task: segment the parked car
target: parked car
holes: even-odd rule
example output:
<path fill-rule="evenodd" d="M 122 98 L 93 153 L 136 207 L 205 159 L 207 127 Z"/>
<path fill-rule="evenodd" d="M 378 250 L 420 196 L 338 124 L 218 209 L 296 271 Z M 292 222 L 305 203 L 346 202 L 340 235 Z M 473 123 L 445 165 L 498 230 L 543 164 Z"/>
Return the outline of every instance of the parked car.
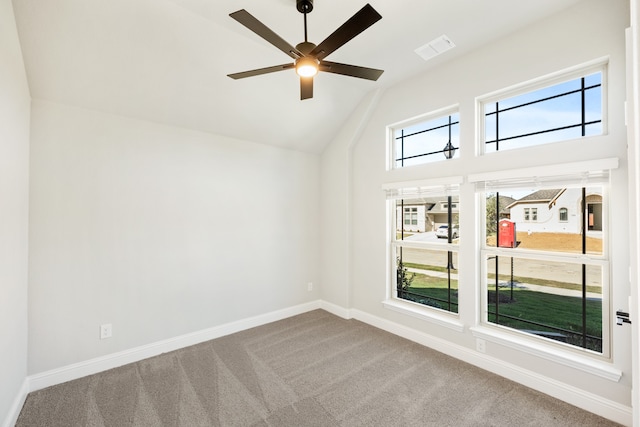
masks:
<path fill-rule="evenodd" d="M 440 225 L 436 231 L 436 234 L 437 238 L 448 238 L 448 225 Z M 453 226 L 451 235 L 452 239 L 458 238 L 459 237 L 458 228 L 454 226 Z"/>

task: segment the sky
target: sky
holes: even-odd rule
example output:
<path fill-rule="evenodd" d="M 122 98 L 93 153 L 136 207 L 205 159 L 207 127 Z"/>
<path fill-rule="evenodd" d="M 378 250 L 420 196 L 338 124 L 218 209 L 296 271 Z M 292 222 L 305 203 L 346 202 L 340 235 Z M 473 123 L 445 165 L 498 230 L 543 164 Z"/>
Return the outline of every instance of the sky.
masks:
<path fill-rule="evenodd" d="M 577 92 L 572 94 L 499 113 L 500 139 L 542 130 L 572 125 L 581 124 L 581 93 Z M 396 159 L 401 158 L 403 148 L 405 157 L 432 152 L 437 152 L 431 155 L 405 160 L 404 167 L 408 166 L 445 160 L 442 151 L 449 140 L 449 127 L 404 138 L 404 148 L 397 138 L 401 135 L 401 130 L 406 135 L 422 130 L 448 124 L 449 115 L 436 119 L 411 125 L 394 131 L 394 135 L 396 139 L 395 152 Z M 581 88 L 581 80 L 579 78 L 499 101 L 500 110 Z M 499 151 L 577 138 L 581 137 L 581 127 L 574 128 L 500 142 Z M 585 91 L 585 121 L 602 120 L 602 95 L 601 84 L 602 74 L 598 72 L 585 77 L 585 87 L 596 86 Z M 495 140 L 495 114 L 485 115 L 485 141 Z M 454 147 L 459 147 L 459 117 L 456 113 L 451 115 L 451 142 Z M 601 122 L 586 126 L 586 135 L 598 135 L 602 133 Z M 485 107 L 485 114 L 495 112 L 496 103 L 487 103 Z M 485 153 L 496 152 L 496 143 L 485 144 Z M 454 151 L 454 158 L 459 155 L 459 151 Z"/>

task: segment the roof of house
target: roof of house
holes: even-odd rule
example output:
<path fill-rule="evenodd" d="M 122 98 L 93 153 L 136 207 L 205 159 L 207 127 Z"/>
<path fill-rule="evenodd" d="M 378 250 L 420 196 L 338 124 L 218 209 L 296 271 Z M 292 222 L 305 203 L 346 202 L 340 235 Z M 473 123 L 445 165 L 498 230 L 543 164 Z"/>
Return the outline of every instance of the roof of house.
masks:
<path fill-rule="evenodd" d="M 518 204 L 525 203 L 548 203 L 550 208 L 558 198 L 566 189 L 562 189 L 545 189 L 536 191 L 525 196 L 515 201 L 508 205 L 505 209 L 507 210 Z"/>
<path fill-rule="evenodd" d="M 444 199 L 441 197 L 424 197 L 422 198 L 418 198 L 406 200 L 404 202 L 404 206 L 409 206 L 424 205 L 427 211 L 431 213 L 446 213 L 448 209 L 442 207 L 442 204 L 447 202 L 446 198 Z M 460 202 L 458 197 L 452 197 L 452 204 L 456 204 Z M 452 210 L 457 211 L 457 207 Z"/>

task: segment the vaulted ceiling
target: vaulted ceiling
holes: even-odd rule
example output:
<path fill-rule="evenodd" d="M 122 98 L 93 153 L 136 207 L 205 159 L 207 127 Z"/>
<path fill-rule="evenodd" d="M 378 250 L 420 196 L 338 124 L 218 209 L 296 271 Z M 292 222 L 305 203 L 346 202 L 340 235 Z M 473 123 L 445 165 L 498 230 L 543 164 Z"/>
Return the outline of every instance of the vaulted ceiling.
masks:
<path fill-rule="evenodd" d="M 333 137 L 351 112 L 368 92 L 389 87 L 397 82 L 453 59 L 576 3 L 581 0 L 368 0 L 384 18 L 330 55 L 327 60 L 386 70 L 377 82 L 321 72 L 315 79 L 314 98 L 300 101 L 298 77 L 290 70 L 239 80 L 231 80 L 226 74 L 285 63 L 291 59 L 280 51 L 229 17 L 229 13 L 244 8 L 293 46 L 304 40 L 302 15 L 296 10 L 296 0 L 13 0 L 14 9 L 32 97 L 262 143 L 311 152 L 320 152 Z M 315 0 L 314 9 L 308 17 L 309 40 L 317 44 L 364 6 L 367 0 Z M 447 35 L 457 47 L 427 61 L 416 55 L 415 50 L 443 34 Z"/>

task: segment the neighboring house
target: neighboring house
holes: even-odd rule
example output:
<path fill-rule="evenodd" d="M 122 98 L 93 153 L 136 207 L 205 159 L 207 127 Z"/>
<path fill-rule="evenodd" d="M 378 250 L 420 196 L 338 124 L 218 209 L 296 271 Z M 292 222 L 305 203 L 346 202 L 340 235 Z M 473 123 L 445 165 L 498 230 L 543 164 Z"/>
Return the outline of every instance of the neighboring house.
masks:
<path fill-rule="evenodd" d="M 499 219 L 510 219 L 511 214 L 510 209 L 507 208 L 515 201 L 517 201 L 511 197 L 507 196 L 504 196 L 500 195 L 499 198 L 499 205 L 501 209 L 499 213 Z"/>
<path fill-rule="evenodd" d="M 396 207 L 396 226 L 397 230 L 403 229 L 410 232 L 420 232 L 435 231 L 439 226 L 448 224 L 448 200 L 440 198 L 420 198 L 418 199 L 405 200 L 402 204 L 398 203 Z M 458 224 L 459 203 L 458 198 L 452 198 L 451 205 L 451 210 L 453 215 L 452 222 Z"/>
<path fill-rule="evenodd" d="M 513 202 L 507 208 L 510 212 L 510 218 L 516 225 L 517 231 L 538 232 L 580 233 L 582 226 L 581 204 L 582 192 L 581 188 L 571 188 L 569 189 L 555 189 L 539 190 Z M 588 215 L 587 220 L 588 231 L 602 231 L 602 195 L 598 193 L 591 193 L 587 192 L 586 196 L 587 206 L 586 211 Z"/>

